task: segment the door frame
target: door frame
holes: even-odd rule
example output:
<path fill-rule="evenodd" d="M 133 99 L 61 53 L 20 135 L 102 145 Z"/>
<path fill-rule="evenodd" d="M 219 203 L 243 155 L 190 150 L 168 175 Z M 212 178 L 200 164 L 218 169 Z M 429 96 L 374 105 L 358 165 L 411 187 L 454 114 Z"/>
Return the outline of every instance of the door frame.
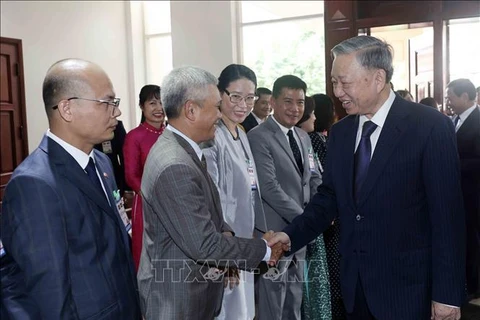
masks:
<path fill-rule="evenodd" d="M 20 133 L 24 142 L 22 149 L 22 155 L 24 160 L 29 154 L 28 145 L 28 136 L 26 111 L 25 85 L 24 70 L 23 54 L 22 39 L 17 39 L 4 37 L 0 37 L 0 44 L 11 44 L 17 47 L 18 59 L 16 74 L 17 73 L 19 80 L 19 95 L 18 100 L 20 105 L 21 111 L 21 115 L 22 127 Z"/>

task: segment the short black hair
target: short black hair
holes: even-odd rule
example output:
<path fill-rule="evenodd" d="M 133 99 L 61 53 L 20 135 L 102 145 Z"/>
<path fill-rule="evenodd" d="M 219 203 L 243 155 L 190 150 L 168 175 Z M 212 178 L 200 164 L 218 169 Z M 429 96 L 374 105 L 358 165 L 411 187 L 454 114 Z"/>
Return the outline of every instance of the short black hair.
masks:
<path fill-rule="evenodd" d="M 315 109 L 315 102 L 313 98 L 311 97 L 306 96 L 305 99 L 305 105 L 303 114 L 301 118 L 296 125 L 297 126 L 298 126 L 309 119 L 312 113 Z"/>
<path fill-rule="evenodd" d="M 467 93 L 469 100 L 475 100 L 476 96 L 476 90 L 473 84 L 469 79 L 462 78 L 451 81 L 447 86 L 447 88 L 451 88 L 455 95 L 459 97 L 464 93 Z"/>
<path fill-rule="evenodd" d="M 322 94 L 316 94 L 312 96 L 315 102 L 315 114 L 316 118 L 315 125 L 315 131 L 322 132 L 326 130 L 330 130 L 330 129 L 333 124 L 335 116 L 334 105 L 333 101 L 328 95 Z"/>
<path fill-rule="evenodd" d="M 438 105 L 435 99 L 431 97 L 425 97 L 418 102 L 423 105 L 432 107 L 433 108 L 438 109 Z"/>
<path fill-rule="evenodd" d="M 61 73 L 59 72 L 55 72 L 47 75 L 43 82 L 42 93 L 45 109 L 48 117 L 54 112 L 52 107 L 58 105 L 61 100 L 79 96 L 81 96 L 84 91 L 88 90 L 89 85 L 86 81 L 65 72 Z"/>
<path fill-rule="evenodd" d="M 306 83 L 303 80 L 296 76 L 292 75 L 285 75 L 275 80 L 273 87 L 272 94 L 274 98 L 275 98 L 279 97 L 281 93 L 283 88 L 296 89 L 302 89 L 306 95 L 307 87 Z"/>
<path fill-rule="evenodd" d="M 237 64 L 231 64 L 222 70 L 222 71 L 218 79 L 218 88 L 221 94 L 223 93 L 230 83 L 243 78 L 249 80 L 253 82 L 256 89 L 257 83 L 257 79 L 255 73 L 249 68 L 243 65 Z"/>
<path fill-rule="evenodd" d="M 156 85 L 148 84 L 150 85 L 145 85 L 141 90 L 139 94 L 139 106 L 143 106 L 145 102 L 153 98 L 160 100 L 161 94 L 161 90 L 160 86 Z M 146 121 L 143 111 L 142 113 L 140 124 Z"/>
<path fill-rule="evenodd" d="M 264 87 L 258 87 L 256 90 L 256 94 L 259 98 L 262 95 L 271 95 L 272 93 L 273 92 L 269 89 Z"/>

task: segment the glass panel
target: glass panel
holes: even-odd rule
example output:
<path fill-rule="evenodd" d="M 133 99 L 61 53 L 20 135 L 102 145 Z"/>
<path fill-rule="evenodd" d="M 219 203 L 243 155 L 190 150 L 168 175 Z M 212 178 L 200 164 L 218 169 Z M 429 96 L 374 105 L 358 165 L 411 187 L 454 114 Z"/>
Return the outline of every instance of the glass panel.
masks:
<path fill-rule="evenodd" d="M 146 54 L 147 60 L 146 67 L 147 83 L 161 85 L 164 77 L 171 71 L 173 67 L 172 52 L 172 43 L 171 36 L 169 35 L 167 36 L 157 36 L 146 39 Z"/>
<path fill-rule="evenodd" d="M 257 76 L 258 86 L 266 87 L 271 89 L 275 80 L 282 75 L 293 74 L 301 78 L 307 83 L 308 88 L 307 95 L 325 92 L 325 68 L 324 29 L 323 18 L 316 18 L 257 25 L 243 27 L 243 63 L 253 69 Z"/>
<path fill-rule="evenodd" d="M 448 53 L 449 57 L 448 72 L 450 81 L 460 78 L 467 78 L 471 80 L 475 86 L 480 86 L 480 65 L 479 61 L 480 51 L 480 42 L 478 38 L 480 34 L 480 17 L 470 19 L 463 19 L 451 20 L 447 22 L 447 29 L 449 42 Z"/>
<path fill-rule="evenodd" d="M 316 14 L 323 14 L 324 10 L 324 1 L 241 1 L 241 22 L 246 23 L 264 21 L 273 20 L 291 17 L 297 17 Z"/>
<path fill-rule="evenodd" d="M 433 97 L 433 28 L 430 23 L 424 23 L 419 26 L 407 25 L 400 25 L 370 28 L 370 35 L 384 40 L 392 45 L 394 54 L 393 61 L 394 71 L 392 80 L 395 90 L 408 90 L 417 102 L 426 97 Z"/>
<path fill-rule="evenodd" d="M 147 35 L 163 33 L 170 33 L 171 31 L 170 1 L 143 1 L 144 20 L 145 34 Z"/>

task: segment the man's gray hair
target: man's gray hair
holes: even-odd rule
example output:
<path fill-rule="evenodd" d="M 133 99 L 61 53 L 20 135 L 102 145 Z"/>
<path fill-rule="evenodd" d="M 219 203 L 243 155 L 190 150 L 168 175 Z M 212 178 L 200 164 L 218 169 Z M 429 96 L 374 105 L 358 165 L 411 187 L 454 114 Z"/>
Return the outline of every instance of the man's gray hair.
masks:
<path fill-rule="evenodd" d="M 386 73 L 386 81 L 387 83 L 391 81 L 393 74 L 393 49 L 391 45 L 377 38 L 370 36 L 357 36 L 343 41 L 335 46 L 331 51 L 333 58 L 339 55 L 344 55 L 356 52 L 356 57 L 361 66 L 367 69 L 383 69 Z"/>
<path fill-rule="evenodd" d="M 210 84 L 216 86 L 218 82 L 217 78 L 209 72 L 200 68 L 191 66 L 184 66 L 172 70 L 165 78 L 161 87 L 161 101 L 167 117 L 170 119 L 178 118 L 185 102 L 189 100 L 198 101 L 204 101 L 208 95 L 208 90 L 207 88 Z"/>

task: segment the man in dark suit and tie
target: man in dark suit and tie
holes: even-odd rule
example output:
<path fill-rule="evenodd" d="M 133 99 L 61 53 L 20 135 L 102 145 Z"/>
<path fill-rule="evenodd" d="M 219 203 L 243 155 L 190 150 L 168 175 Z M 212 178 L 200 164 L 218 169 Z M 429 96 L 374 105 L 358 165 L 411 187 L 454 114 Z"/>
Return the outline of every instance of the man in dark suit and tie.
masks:
<path fill-rule="evenodd" d="M 272 110 L 271 107 L 270 101 L 272 93 L 270 89 L 260 87 L 256 89 L 256 94 L 259 98 L 255 103 L 252 111 L 241 124 L 247 133 L 248 132 L 259 124 L 264 122 L 270 114 Z"/>
<path fill-rule="evenodd" d="M 452 109 L 455 114 L 453 119 L 456 131 L 458 150 L 461 166 L 461 178 L 463 195 L 466 217 L 466 236 L 467 242 L 466 257 L 466 274 L 468 294 L 473 298 L 480 293 L 479 283 L 480 253 L 480 108 L 475 102 L 476 94 L 474 85 L 469 79 L 458 79 L 451 82 L 447 85 L 446 98 L 447 106 Z"/>
<path fill-rule="evenodd" d="M 460 166 L 456 148 L 455 130 L 450 119 L 435 110 L 403 99 L 393 93 L 389 83 L 393 74 L 391 45 L 371 36 L 359 36 L 343 41 L 331 50 L 334 60 L 331 74 L 335 94 L 349 115 L 332 127 L 323 183 L 304 212 L 281 232 L 277 233 L 269 244 L 280 242 L 291 247 L 291 252 L 298 250 L 325 230 L 338 214 L 340 221 L 341 287 L 345 305 L 349 319 L 383 319 L 394 320 L 417 319 L 460 319 L 460 306 L 465 300 L 465 221 L 460 182 Z"/>
<path fill-rule="evenodd" d="M 90 62 L 77 59 L 67 59 L 55 63 L 48 71 L 43 84 L 43 98 L 50 128 L 37 148 L 15 170 L 6 188 L 3 203 L 1 236 L 7 256 L 11 261 L 12 279 L 2 276 L 2 287 L 13 279 L 22 290 L 18 295 L 24 301 L 14 304 L 18 310 L 12 310 L 11 316 L 16 320 L 19 306 L 24 309 L 22 318 L 29 314 L 36 319 L 140 319 L 140 313 L 135 272 L 129 246 L 128 223 L 124 210 L 119 210 L 121 199 L 117 189 L 111 164 L 106 155 L 94 149 L 95 144 L 112 139 L 120 111 L 118 107 L 120 99 L 116 98 L 110 79 L 100 67 Z"/>

